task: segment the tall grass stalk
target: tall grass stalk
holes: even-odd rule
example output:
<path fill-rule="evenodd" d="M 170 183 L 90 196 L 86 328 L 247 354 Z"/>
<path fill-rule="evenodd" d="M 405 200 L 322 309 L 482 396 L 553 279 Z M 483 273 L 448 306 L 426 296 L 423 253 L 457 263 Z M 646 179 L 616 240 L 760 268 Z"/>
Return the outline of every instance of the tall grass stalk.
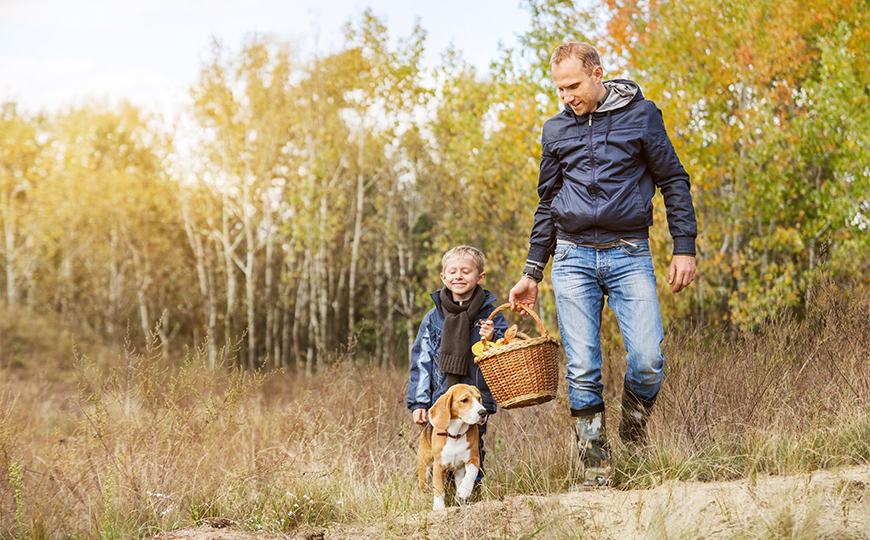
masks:
<path fill-rule="evenodd" d="M 24 536 L 23 513 L 23 504 L 22 499 L 23 493 L 23 486 L 22 481 L 21 468 L 19 464 L 14 461 L 9 468 L 9 475 L 10 483 L 14 491 L 15 506 L 15 510 L 18 532 L 20 536 Z"/>

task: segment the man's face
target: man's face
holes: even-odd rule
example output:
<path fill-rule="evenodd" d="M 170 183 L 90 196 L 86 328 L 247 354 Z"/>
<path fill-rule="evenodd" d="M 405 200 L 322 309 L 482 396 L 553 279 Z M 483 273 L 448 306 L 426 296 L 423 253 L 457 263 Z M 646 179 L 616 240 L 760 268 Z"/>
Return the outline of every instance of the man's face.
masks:
<path fill-rule="evenodd" d="M 574 58 L 568 58 L 552 66 L 552 75 L 561 100 L 570 106 L 576 115 L 584 115 L 595 111 L 598 101 L 606 94 L 602 82 L 603 70 L 601 66 L 596 66 L 590 74 L 580 61 Z"/>

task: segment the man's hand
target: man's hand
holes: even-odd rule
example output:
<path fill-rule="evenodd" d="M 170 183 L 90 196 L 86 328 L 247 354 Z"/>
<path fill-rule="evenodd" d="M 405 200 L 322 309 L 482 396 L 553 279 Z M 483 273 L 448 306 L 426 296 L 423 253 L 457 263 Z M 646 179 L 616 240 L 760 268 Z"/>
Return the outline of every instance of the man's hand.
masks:
<path fill-rule="evenodd" d="M 693 282 L 696 274 L 696 270 L 695 257 L 688 255 L 674 255 L 670 267 L 668 277 L 668 283 L 673 285 L 673 292 L 676 294 Z"/>
<path fill-rule="evenodd" d="M 422 425 L 426 425 L 427 421 L 427 410 L 424 408 L 418 408 L 413 411 L 413 419 L 416 424 Z"/>
<path fill-rule="evenodd" d="M 511 310 L 516 312 L 521 310 L 518 304 L 522 304 L 533 307 L 537 297 L 538 282 L 524 275 L 511 290 L 509 295 L 509 299 L 511 306 Z"/>

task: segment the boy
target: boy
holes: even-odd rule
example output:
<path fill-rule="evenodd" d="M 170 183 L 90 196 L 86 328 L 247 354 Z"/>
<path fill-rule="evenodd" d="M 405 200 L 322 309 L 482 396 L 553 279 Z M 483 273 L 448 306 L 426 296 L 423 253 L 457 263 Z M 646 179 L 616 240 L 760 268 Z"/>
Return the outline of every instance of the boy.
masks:
<path fill-rule="evenodd" d="M 440 277 L 445 287 L 431 295 L 435 305 L 426 315 L 421 323 L 411 352 L 409 385 L 406 403 L 413 415 L 414 422 L 425 427 L 428 421 L 427 411 L 450 386 L 460 383 L 476 386 L 480 391 L 483 404 L 489 414 L 495 414 L 497 406 L 471 351 L 471 346 L 482 338 L 492 342 L 503 335 L 508 325 L 500 312 L 489 322 L 487 317 L 495 308 L 495 296 L 481 287 L 485 278 L 485 255 L 477 249 L 469 246 L 458 246 L 445 253 L 442 259 L 442 270 Z M 479 425 L 481 466 L 484 460 L 483 437 L 487 427 Z M 482 467 L 477 480 L 482 477 Z M 474 331 L 479 325 L 479 332 Z"/>

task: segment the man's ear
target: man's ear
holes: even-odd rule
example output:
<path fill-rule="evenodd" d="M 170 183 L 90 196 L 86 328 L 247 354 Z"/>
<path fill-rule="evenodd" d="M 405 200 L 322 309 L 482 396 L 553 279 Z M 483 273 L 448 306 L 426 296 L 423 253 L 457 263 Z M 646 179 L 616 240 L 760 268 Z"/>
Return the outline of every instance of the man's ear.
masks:
<path fill-rule="evenodd" d="M 448 426 L 450 418 L 450 411 L 452 407 L 453 393 L 449 388 L 435 403 L 430 409 L 429 412 L 430 422 L 436 430 L 446 430 Z"/>
<path fill-rule="evenodd" d="M 593 68 L 592 73 L 593 77 L 594 77 L 599 80 L 599 81 L 603 79 L 603 67 L 601 66 L 595 66 L 597 67 Z"/>

